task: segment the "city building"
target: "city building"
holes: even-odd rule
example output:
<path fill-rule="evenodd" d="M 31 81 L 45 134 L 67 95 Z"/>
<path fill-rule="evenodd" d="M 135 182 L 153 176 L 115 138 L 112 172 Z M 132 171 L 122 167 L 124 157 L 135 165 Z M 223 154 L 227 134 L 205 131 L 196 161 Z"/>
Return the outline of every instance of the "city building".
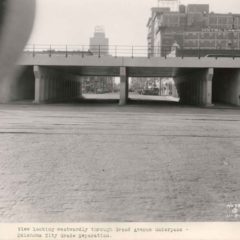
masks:
<path fill-rule="evenodd" d="M 202 55 L 221 53 L 239 50 L 240 46 L 240 14 L 234 14 L 230 13 L 224 14 L 210 12 L 208 4 L 190 4 L 186 6 L 180 4 L 178 11 L 171 11 L 171 9 L 167 7 L 163 8 L 160 7 L 151 9 L 151 16 L 147 24 L 148 30 L 148 53 L 149 57 L 154 56 L 167 56 L 172 50 L 173 43 L 178 45 L 178 54 L 189 54 L 189 56 L 194 56 L 198 55 L 200 50 Z"/>
<path fill-rule="evenodd" d="M 89 50 L 95 55 L 108 55 L 109 53 L 109 39 L 105 37 L 107 36 L 105 34 L 104 27 L 102 26 L 96 26 L 95 29 L 94 36 L 90 38 L 90 48 Z"/>
<path fill-rule="evenodd" d="M 102 93 L 113 92 L 114 90 L 114 81 L 113 77 L 109 77 L 105 76 L 97 77 L 93 76 L 91 77 L 87 77 L 82 80 L 82 92 L 85 93 Z M 94 36 L 90 38 L 89 51 L 92 54 L 99 57 L 109 55 L 109 39 L 106 37 L 104 29 L 102 26 L 95 26 Z"/>
<path fill-rule="evenodd" d="M 159 0 L 159 3 L 164 3 L 151 9 L 151 15 L 147 23 L 148 33 L 147 37 L 148 47 L 148 57 L 156 57 L 160 56 L 165 57 L 175 57 L 180 56 L 188 57 L 192 56 L 196 57 L 209 56 L 227 55 L 228 56 L 240 56 L 240 14 L 224 13 L 215 13 L 210 11 L 210 6 L 207 4 L 199 4 L 179 5 L 178 0 Z M 174 92 L 170 89 L 176 89 L 171 78 L 166 86 L 168 87 L 167 92 Z M 175 4 L 176 7 L 174 9 L 167 5 L 168 3 Z M 146 85 L 150 86 L 147 82 Z M 150 79 L 146 81 L 151 81 Z"/>

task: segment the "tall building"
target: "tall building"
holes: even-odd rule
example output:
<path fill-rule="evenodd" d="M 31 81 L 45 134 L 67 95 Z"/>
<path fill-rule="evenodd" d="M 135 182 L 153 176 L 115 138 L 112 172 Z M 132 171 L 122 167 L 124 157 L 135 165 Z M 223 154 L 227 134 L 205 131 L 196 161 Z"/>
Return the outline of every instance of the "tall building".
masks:
<path fill-rule="evenodd" d="M 163 56 L 170 53 L 174 44 L 177 44 L 181 50 L 196 50 L 191 52 L 192 55 L 197 54 L 197 49 L 204 50 L 206 54 L 213 52 L 220 52 L 224 50 L 239 50 L 240 46 L 240 14 L 231 14 L 233 13 L 222 14 L 210 12 L 208 4 L 190 4 L 186 6 L 180 4 L 178 11 L 173 11 L 169 8 L 151 8 L 151 17 L 150 17 L 147 25 L 148 29 L 148 56 Z"/>
<path fill-rule="evenodd" d="M 101 26 L 96 26 L 95 29 L 94 36 L 90 38 L 90 51 L 95 55 L 101 54 L 102 55 L 108 55 L 109 53 L 109 40 L 110 39 L 106 38 L 104 28 Z"/>
<path fill-rule="evenodd" d="M 85 93 L 102 93 L 113 92 L 114 84 L 114 80 L 112 77 L 104 76 L 97 76 L 99 77 L 92 76 L 94 77 L 85 78 L 82 82 L 82 92 Z M 90 38 L 89 48 L 89 52 L 99 57 L 109 55 L 109 41 L 105 34 L 104 28 L 101 26 L 95 26 L 94 36 Z"/>

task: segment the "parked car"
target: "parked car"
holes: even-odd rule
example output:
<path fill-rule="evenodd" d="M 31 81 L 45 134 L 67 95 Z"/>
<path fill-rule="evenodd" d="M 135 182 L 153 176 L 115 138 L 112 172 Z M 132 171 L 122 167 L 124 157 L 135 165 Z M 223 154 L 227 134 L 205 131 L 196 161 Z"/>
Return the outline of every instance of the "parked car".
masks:
<path fill-rule="evenodd" d="M 154 88 L 150 89 L 143 89 L 142 92 L 143 95 L 159 95 L 159 88 Z"/>

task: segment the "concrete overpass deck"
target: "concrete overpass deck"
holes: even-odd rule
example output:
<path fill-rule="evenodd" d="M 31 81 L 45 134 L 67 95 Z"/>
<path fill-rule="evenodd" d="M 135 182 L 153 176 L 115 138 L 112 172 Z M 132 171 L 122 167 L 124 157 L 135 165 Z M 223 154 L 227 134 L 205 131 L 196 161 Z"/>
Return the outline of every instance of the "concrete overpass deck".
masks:
<path fill-rule="evenodd" d="M 43 66 L 66 66 L 105 67 L 126 67 L 133 68 L 131 67 L 158 68 L 222 68 L 239 68 L 240 64 L 240 58 L 232 58 L 220 57 L 216 58 L 212 57 L 187 57 L 183 58 L 179 57 L 166 57 L 168 58 L 160 57 L 153 57 L 149 58 L 145 57 L 123 57 L 101 56 L 102 57 L 94 56 L 90 56 L 72 55 L 68 55 L 67 57 L 63 54 L 52 54 L 50 57 L 47 53 L 43 54 L 35 54 L 35 56 L 30 53 L 24 53 L 18 63 L 19 65 L 30 66 L 34 65 Z"/>
<path fill-rule="evenodd" d="M 127 104 L 128 94 L 128 77 L 173 77 L 182 103 L 210 106 L 214 100 L 233 104 L 240 105 L 240 58 L 232 58 L 220 57 L 216 58 L 210 57 L 187 57 L 183 58 L 177 57 L 153 57 L 149 58 L 145 57 L 132 57 L 92 56 L 86 56 L 79 54 L 67 55 L 56 53 L 50 55 L 46 52 L 33 54 L 29 52 L 25 52 L 17 64 L 28 69 L 28 79 L 31 75 L 32 80 L 28 80 L 28 83 L 34 82 L 34 98 L 36 103 L 53 99 L 77 97 L 81 94 L 79 88 L 81 88 L 81 76 L 116 76 L 120 77 L 120 105 Z"/>

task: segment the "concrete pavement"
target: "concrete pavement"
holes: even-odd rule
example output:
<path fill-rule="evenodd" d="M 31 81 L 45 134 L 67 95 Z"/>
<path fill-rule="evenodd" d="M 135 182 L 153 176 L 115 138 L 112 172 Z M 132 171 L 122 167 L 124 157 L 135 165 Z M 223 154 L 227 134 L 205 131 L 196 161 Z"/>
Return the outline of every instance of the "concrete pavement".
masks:
<path fill-rule="evenodd" d="M 62 104 L 40 105 L 10 105 L 0 105 L 0 222 L 47 222 L 114 221 L 239 221 L 239 217 L 229 214 L 228 203 L 240 203 L 240 177 L 239 173 L 240 165 L 240 121 L 239 108 L 227 109 L 211 109 L 170 106 L 140 106 L 133 105 L 122 107 L 111 105 L 78 105 Z"/>

